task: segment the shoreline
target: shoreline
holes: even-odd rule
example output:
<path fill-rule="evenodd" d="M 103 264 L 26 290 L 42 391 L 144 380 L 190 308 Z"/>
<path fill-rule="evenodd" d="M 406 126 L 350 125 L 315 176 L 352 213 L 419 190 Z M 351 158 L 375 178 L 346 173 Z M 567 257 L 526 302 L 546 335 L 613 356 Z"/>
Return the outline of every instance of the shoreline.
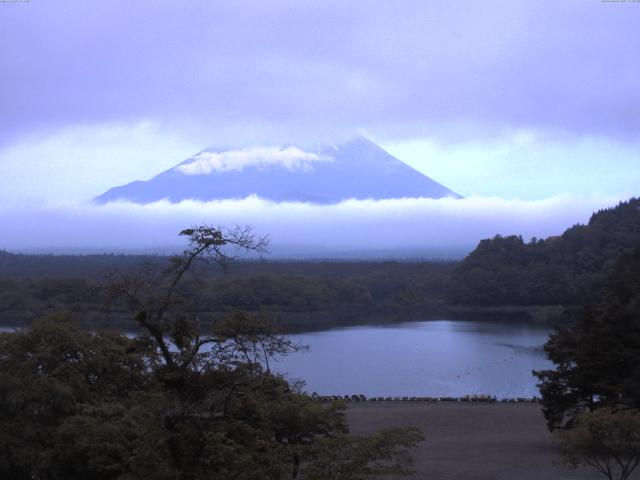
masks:
<path fill-rule="evenodd" d="M 427 314 L 404 315 L 401 313 L 393 315 L 372 315 L 364 311 L 360 316 L 343 318 L 335 320 L 334 312 L 289 313 L 286 320 L 282 319 L 282 314 L 273 313 L 274 324 L 283 335 L 291 335 L 329 331 L 349 328 L 393 326 L 406 323 L 442 321 L 454 321 L 480 323 L 515 323 L 523 325 L 552 328 L 559 325 L 566 325 L 571 323 L 570 318 L 533 318 L 517 307 L 506 311 L 501 308 L 478 310 L 465 308 L 453 311 Z M 82 314 L 71 313 L 79 316 L 79 320 L 82 327 L 90 330 L 110 330 L 134 333 L 139 331 L 136 324 L 131 321 L 118 319 L 98 320 L 82 320 Z M 0 329 L 7 331 L 29 327 L 33 321 L 59 311 L 55 310 L 45 314 L 39 315 L 30 320 L 14 320 L 4 321 L 0 317 Z M 257 312 L 247 311 L 248 314 L 263 315 L 270 316 L 270 312 Z M 292 316 L 300 317 L 294 320 Z"/>
<path fill-rule="evenodd" d="M 536 396 L 532 397 L 498 397 L 494 395 L 476 394 L 472 394 L 461 396 L 366 396 L 362 394 L 340 395 L 321 395 L 311 394 L 311 397 L 320 402 L 343 401 L 347 403 L 362 403 L 371 402 L 380 403 L 384 402 L 411 403 L 456 403 L 479 404 L 529 403 L 540 403 L 540 398 Z"/>

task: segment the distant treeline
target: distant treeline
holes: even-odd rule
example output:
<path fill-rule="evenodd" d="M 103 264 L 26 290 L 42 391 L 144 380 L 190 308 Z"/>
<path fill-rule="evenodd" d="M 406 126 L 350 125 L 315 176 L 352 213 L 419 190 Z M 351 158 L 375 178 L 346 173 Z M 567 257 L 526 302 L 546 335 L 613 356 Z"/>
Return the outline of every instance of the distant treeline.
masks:
<path fill-rule="evenodd" d="M 200 265 L 187 283 L 200 310 L 208 319 L 236 310 L 265 313 L 275 318 L 287 329 L 310 329 L 367 322 L 420 319 L 471 311 L 475 307 L 485 311 L 505 306 L 567 305 L 578 306 L 593 303 L 598 297 L 617 259 L 640 242 L 640 199 L 632 199 L 615 207 L 595 213 L 587 224 L 571 227 L 560 236 L 526 241 L 519 236 L 501 237 L 481 241 L 477 248 L 461 262 L 416 261 L 239 261 L 231 265 L 227 273 L 212 265 Z M 105 287 L 114 273 L 126 274 L 134 272 L 145 262 L 169 263 L 169 257 L 132 255 L 89 255 L 77 256 L 21 255 L 0 251 L 0 325 L 23 325 L 42 315 L 61 310 L 71 310 L 88 325 L 108 325 L 129 328 L 134 325 L 123 305 L 111 302 Z"/>
<path fill-rule="evenodd" d="M 239 261 L 230 265 L 228 272 L 224 273 L 214 265 L 200 265 L 186 283 L 203 316 L 208 318 L 238 310 L 269 314 L 287 329 L 311 329 L 344 324 L 393 320 L 392 316 L 421 318 L 425 315 L 441 313 L 445 302 L 445 284 L 455 264 L 451 262 L 298 262 Z M 0 307 L 1 323 L 5 325 L 21 325 L 29 323 L 38 316 L 60 310 L 70 310 L 89 325 L 113 325 L 126 328 L 134 326 L 123 305 L 111 302 L 106 288 L 113 274 L 134 272 L 145 262 L 168 263 L 168 258 L 117 255 L 59 256 L 15 255 L 0 251 Z"/>

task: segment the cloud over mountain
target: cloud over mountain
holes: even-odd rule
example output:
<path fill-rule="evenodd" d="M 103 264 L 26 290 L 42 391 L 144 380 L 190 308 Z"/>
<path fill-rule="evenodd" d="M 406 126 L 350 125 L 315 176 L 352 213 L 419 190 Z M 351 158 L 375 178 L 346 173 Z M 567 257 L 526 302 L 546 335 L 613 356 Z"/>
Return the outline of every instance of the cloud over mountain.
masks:
<path fill-rule="evenodd" d="M 280 147 L 272 147 L 250 148 L 220 152 L 204 151 L 194 156 L 192 160 L 181 164 L 176 167 L 176 171 L 188 175 L 205 175 L 215 172 L 237 171 L 242 172 L 245 168 L 254 167 L 261 169 L 268 167 L 283 167 L 290 171 L 310 169 L 313 162 L 324 161 L 332 161 L 332 157 L 323 157 L 317 154 L 307 152 L 292 146 L 284 148 Z"/>

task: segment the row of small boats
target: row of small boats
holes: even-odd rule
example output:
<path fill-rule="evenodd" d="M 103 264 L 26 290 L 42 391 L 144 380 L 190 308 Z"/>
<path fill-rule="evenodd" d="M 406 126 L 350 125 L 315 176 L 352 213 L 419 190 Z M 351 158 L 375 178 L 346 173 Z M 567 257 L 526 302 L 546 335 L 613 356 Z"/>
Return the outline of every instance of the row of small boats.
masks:
<path fill-rule="evenodd" d="M 395 396 L 381 396 L 367 397 L 361 394 L 345 395 L 334 395 L 326 396 L 314 394 L 311 395 L 316 400 L 321 401 L 372 402 L 388 402 L 392 401 L 396 402 L 400 401 L 407 402 L 464 402 L 487 403 L 493 403 L 497 402 L 504 403 L 537 403 L 540 399 L 537 397 L 524 397 L 502 398 L 498 399 L 496 396 L 486 395 L 468 395 L 460 397 L 447 397 Z"/>

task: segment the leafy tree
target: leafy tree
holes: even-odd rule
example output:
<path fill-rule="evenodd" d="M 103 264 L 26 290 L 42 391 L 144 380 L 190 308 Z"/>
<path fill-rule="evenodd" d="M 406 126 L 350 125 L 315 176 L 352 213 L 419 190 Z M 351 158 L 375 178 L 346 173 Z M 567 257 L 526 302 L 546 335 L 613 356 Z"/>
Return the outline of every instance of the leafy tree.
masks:
<path fill-rule="evenodd" d="M 410 474 L 410 459 L 406 450 L 420 441 L 420 433 L 410 429 L 383 431 L 372 437 L 349 437 L 342 402 L 322 404 L 269 370 L 270 358 L 303 348 L 277 333 L 267 319 L 238 312 L 215 321 L 209 332 L 202 332 L 200 312 L 192 290 L 198 282 L 184 282 L 186 275 L 197 274 L 196 264 L 205 261 L 225 265 L 230 259 L 225 249 L 230 247 L 263 252 L 267 241 L 255 237 L 249 228 L 228 230 L 201 225 L 181 232 L 190 242 L 183 255 L 173 258 L 169 266 L 147 262 L 138 272 L 118 274 L 110 288 L 114 296 L 125 299 L 143 334 L 134 338 L 115 333 L 82 331 L 68 315 L 37 321 L 31 329 L 0 335 L 0 478 L 78 479 L 117 480 L 144 478 L 197 480 L 315 478 L 335 463 L 343 474 L 323 478 L 369 478 Z"/>
<path fill-rule="evenodd" d="M 574 469 L 582 465 L 592 467 L 610 480 L 627 480 L 640 463 L 640 411 L 634 410 L 615 410 L 608 408 L 601 408 L 594 412 L 583 412 L 577 418 L 573 428 L 556 432 L 555 436 L 559 441 L 563 460 L 566 465 Z"/>
<path fill-rule="evenodd" d="M 411 468 L 412 462 L 408 449 L 416 446 L 424 438 L 418 429 L 407 429 L 392 428 L 381 430 L 372 436 L 362 437 L 339 436 L 323 439 L 315 446 L 316 452 L 315 459 L 305 471 L 305 480 L 360 480 L 391 475 L 396 476 L 410 476 L 414 473 Z"/>
<path fill-rule="evenodd" d="M 267 244 L 267 237 L 255 238 L 250 227 L 228 230 L 204 225 L 183 230 L 179 234 L 188 238 L 188 248 L 179 256 L 171 257 L 169 268 L 151 261 L 145 262 L 137 273 L 115 277 L 110 287 L 114 297 L 123 297 L 128 303 L 138 324 L 150 337 L 163 359 L 168 370 L 175 371 L 196 368 L 200 357 L 200 349 L 206 345 L 218 343 L 225 340 L 215 336 L 201 336 L 197 305 L 189 304 L 189 291 L 181 288 L 185 276 L 190 273 L 197 262 L 213 262 L 225 269 L 231 258 L 226 252 L 225 247 L 231 246 L 241 250 L 265 253 Z"/>
<path fill-rule="evenodd" d="M 99 413 L 109 410 L 130 416 L 135 412 L 130 407 L 148 405 L 140 412 L 146 414 L 130 418 L 135 421 L 128 424 L 130 434 L 128 444 L 144 447 L 144 437 L 151 426 L 144 422 L 155 403 L 147 401 L 161 393 L 156 393 L 157 380 L 151 374 L 157 360 L 150 345 L 141 339 L 129 339 L 122 335 L 101 332 L 93 334 L 81 332 L 69 318 L 59 315 L 38 321 L 27 331 L 0 334 L 0 477 L 16 479 L 47 478 L 89 478 L 82 475 L 74 476 L 67 472 L 54 473 L 62 468 L 62 463 L 57 461 L 68 444 L 61 440 L 62 431 L 80 423 L 98 422 Z M 93 432 L 87 429 L 79 439 L 87 446 L 98 439 L 92 433 L 99 433 L 104 439 L 119 428 L 112 423 L 106 429 L 103 416 Z M 93 451 L 101 455 L 109 455 L 109 448 L 123 446 L 100 441 Z M 117 478 L 100 474 L 102 467 L 97 465 L 94 478 Z M 163 455 L 163 449 L 146 452 L 152 456 Z M 80 448 L 74 454 L 76 458 L 84 454 Z"/>

